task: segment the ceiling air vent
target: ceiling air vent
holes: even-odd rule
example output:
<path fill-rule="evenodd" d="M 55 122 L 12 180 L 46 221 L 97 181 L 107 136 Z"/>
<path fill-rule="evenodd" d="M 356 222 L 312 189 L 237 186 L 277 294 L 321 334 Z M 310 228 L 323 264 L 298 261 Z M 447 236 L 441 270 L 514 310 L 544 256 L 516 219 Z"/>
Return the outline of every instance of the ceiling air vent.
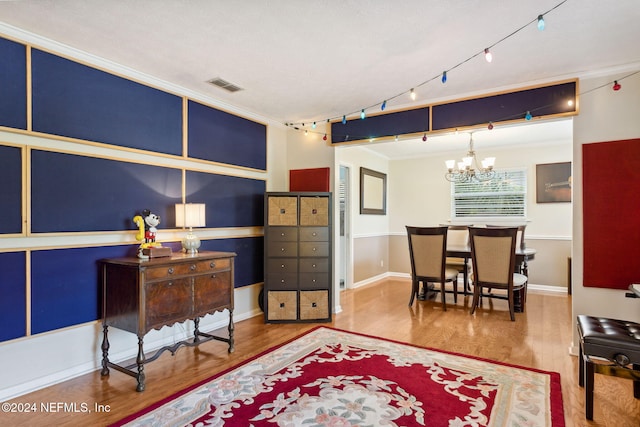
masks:
<path fill-rule="evenodd" d="M 213 85 L 221 88 L 230 92 L 235 92 L 243 90 L 242 88 L 221 78 L 217 77 L 206 81 L 209 83 Z"/>

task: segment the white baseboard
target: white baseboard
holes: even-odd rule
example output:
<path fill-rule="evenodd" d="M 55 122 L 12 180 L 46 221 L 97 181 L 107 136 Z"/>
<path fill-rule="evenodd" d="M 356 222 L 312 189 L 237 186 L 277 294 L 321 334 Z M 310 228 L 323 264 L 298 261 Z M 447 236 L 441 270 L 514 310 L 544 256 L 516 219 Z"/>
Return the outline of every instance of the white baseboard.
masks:
<path fill-rule="evenodd" d="M 358 288 L 390 277 L 411 279 L 411 275 L 409 273 L 393 272 L 387 272 L 358 282 L 354 283 L 351 289 Z M 528 286 L 528 291 L 554 293 L 554 294 L 563 295 L 567 295 L 567 288 L 563 286 L 540 285 L 529 283 Z M 462 278 L 459 278 L 459 284 L 462 282 Z"/>

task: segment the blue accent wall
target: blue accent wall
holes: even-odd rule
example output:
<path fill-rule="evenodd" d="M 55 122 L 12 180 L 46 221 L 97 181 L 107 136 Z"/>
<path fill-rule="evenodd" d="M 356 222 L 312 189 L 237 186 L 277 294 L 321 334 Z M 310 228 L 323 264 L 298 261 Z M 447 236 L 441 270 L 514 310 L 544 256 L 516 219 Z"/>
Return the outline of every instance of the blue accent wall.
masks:
<path fill-rule="evenodd" d="M 93 321 L 101 318 L 101 293 L 100 289 L 98 259 L 134 255 L 137 246 L 121 246 L 79 248 L 33 251 L 31 269 L 31 322 L 32 333 L 36 334 L 82 323 Z"/>
<path fill-rule="evenodd" d="M 136 229 L 131 219 L 145 209 L 149 209 L 163 218 L 174 216 L 174 204 L 181 202 L 181 171 L 176 169 L 60 153 L 37 150 L 32 150 L 31 168 L 32 182 L 31 202 L 32 206 L 32 233 L 53 232 L 108 231 Z M 172 223 L 168 226 L 174 227 L 176 223 Z"/>
<path fill-rule="evenodd" d="M 0 342 L 21 337 L 26 335 L 26 309 L 27 305 L 26 296 L 26 281 L 25 277 L 26 259 L 26 253 L 21 251 L 19 252 L 12 252 L 0 253 Z"/>
<path fill-rule="evenodd" d="M 206 203 L 206 227 L 229 227 L 262 226 L 264 221 L 264 193 L 266 189 L 266 184 L 264 180 L 253 179 L 222 175 L 211 174 L 199 172 L 186 172 L 186 202 L 191 203 Z"/>
<path fill-rule="evenodd" d="M 182 155 L 182 98 L 177 96 L 39 50 L 32 49 L 33 130 L 45 133 L 176 155 Z"/>
<path fill-rule="evenodd" d="M 101 295 L 97 262 L 103 258 L 134 256 L 138 245 L 100 246 L 97 242 L 75 247 L 75 233 L 121 233 L 138 229 L 132 218 L 146 208 L 161 216 L 160 229 L 175 227 L 175 204 L 183 201 L 207 203 L 207 228 L 263 226 L 263 198 L 266 180 L 243 177 L 243 168 L 266 171 L 266 125 L 192 101 L 185 102 L 183 97 L 33 47 L 0 38 L 0 88 L 0 126 L 5 130 L 18 130 L 28 138 L 36 136 L 43 145 L 23 143 L 0 144 L 0 181 L 3 193 L 0 199 L 0 234 L 23 236 L 22 206 L 28 202 L 30 214 L 26 227 L 29 234 L 55 233 L 66 236 L 64 247 L 34 247 L 27 251 L 4 246 L 0 256 L 0 342 L 93 321 L 100 319 Z M 203 249 L 237 252 L 235 287 L 262 282 L 263 245 L 261 236 L 203 240 Z M 210 170 L 213 163 L 225 165 L 238 171 L 233 175 Z M 109 152 L 94 150 L 87 156 L 84 147 L 101 143 Z M 197 172 L 175 161 L 197 162 Z M 179 252 L 181 242 L 168 242 L 162 244 Z M 67 139 L 73 142 L 62 151 L 57 141 Z M 31 100 L 27 91 L 29 74 L 31 78 Z M 84 144 L 83 150 L 69 149 L 75 144 Z M 29 101 L 32 107 L 30 124 L 27 109 Z"/>
<path fill-rule="evenodd" d="M 0 126 L 5 126 L 20 129 L 26 129 L 27 123 L 27 83 L 26 46 L 15 42 L 0 38 L 0 76 Z"/>
<path fill-rule="evenodd" d="M 0 146 L 0 182 L 2 194 L 0 198 L 0 234 L 22 233 L 22 151 L 20 147 Z"/>
<path fill-rule="evenodd" d="M 266 171 L 266 126 L 241 117 L 218 110 L 193 101 L 188 101 L 188 153 L 190 157 L 252 168 Z"/>

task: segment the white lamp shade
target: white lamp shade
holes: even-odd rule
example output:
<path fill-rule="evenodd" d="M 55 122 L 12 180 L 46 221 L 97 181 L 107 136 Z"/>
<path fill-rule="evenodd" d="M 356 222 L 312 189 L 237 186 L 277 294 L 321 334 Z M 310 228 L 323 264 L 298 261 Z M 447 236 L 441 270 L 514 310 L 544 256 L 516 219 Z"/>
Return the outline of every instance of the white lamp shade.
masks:
<path fill-rule="evenodd" d="M 175 204 L 176 224 L 177 227 L 203 227 L 206 225 L 205 216 L 205 212 L 206 204 L 196 204 L 191 203 L 187 204 Z"/>

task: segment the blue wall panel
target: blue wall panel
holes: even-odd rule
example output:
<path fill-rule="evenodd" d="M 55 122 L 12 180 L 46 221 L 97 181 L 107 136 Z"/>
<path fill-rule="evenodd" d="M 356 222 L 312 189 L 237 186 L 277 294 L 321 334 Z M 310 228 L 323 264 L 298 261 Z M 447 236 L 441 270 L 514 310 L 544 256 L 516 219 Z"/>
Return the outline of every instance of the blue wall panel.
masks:
<path fill-rule="evenodd" d="M 337 143 L 383 137 L 423 132 L 429 131 L 429 122 L 430 114 L 429 107 L 420 108 L 372 116 L 370 116 L 363 120 L 358 118 L 349 120 L 345 123 L 337 122 L 331 124 L 331 139 L 332 143 Z"/>
<path fill-rule="evenodd" d="M 1 90 L 0 103 L 0 126 L 4 126 L 21 129 L 26 129 L 27 123 L 27 96 L 26 92 L 27 84 L 26 47 L 24 45 L 0 38 L 0 76 L 0 86 Z"/>
<path fill-rule="evenodd" d="M 136 229 L 131 219 L 143 209 L 149 209 L 164 218 L 174 215 L 174 204 L 181 201 L 181 170 L 59 153 L 36 150 L 32 150 L 31 170 L 32 182 L 32 233 L 51 232 L 106 231 Z M 168 224 L 165 219 L 161 219 L 161 224 L 173 227 L 174 223 Z"/>
<path fill-rule="evenodd" d="M 524 119 L 527 111 L 536 117 L 575 112 L 576 102 L 571 106 L 568 105 L 567 100 L 576 100 L 577 95 L 575 82 L 561 84 L 467 100 L 432 106 L 432 130 L 442 130 L 488 123 Z"/>
<path fill-rule="evenodd" d="M 266 186 L 265 181 L 261 180 L 195 172 L 186 172 L 186 203 L 206 203 L 206 227 L 229 227 L 262 226 L 264 222 L 263 214 L 264 210 L 264 194 Z"/>
<path fill-rule="evenodd" d="M 33 130 L 51 134 L 176 155 L 182 155 L 182 98 L 42 51 L 32 49 L 33 108 Z"/>
<path fill-rule="evenodd" d="M 26 335 L 26 269 L 25 252 L 8 252 L 6 253 L 0 253 L 0 342 L 21 337 Z"/>
<path fill-rule="evenodd" d="M 22 229 L 22 157 L 21 149 L 16 147 L 0 146 L 0 184 L 2 187 L 2 195 L 0 198 L 0 234 L 15 233 L 21 233 Z"/>
<path fill-rule="evenodd" d="M 188 107 L 188 153 L 190 157 L 257 169 L 266 171 L 266 126 L 262 124 L 197 103 L 189 100 Z"/>
<path fill-rule="evenodd" d="M 135 247 L 130 245 L 119 246 L 80 248 L 33 251 L 31 268 L 32 272 L 31 295 L 32 305 L 32 333 L 35 334 L 91 321 L 101 318 L 101 294 L 99 276 L 98 260 L 105 258 L 129 256 L 135 253 Z"/>
<path fill-rule="evenodd" d="M 227 239 L 219 239 L 202 241 L 201 250 L 205 250 L 231 252 L 235 252 L 237 256 L 235 259 L 235 288 L 262 282 L 264 281 L 263 263 L 264 258 L 263 237 L 259 237 Z"/>

